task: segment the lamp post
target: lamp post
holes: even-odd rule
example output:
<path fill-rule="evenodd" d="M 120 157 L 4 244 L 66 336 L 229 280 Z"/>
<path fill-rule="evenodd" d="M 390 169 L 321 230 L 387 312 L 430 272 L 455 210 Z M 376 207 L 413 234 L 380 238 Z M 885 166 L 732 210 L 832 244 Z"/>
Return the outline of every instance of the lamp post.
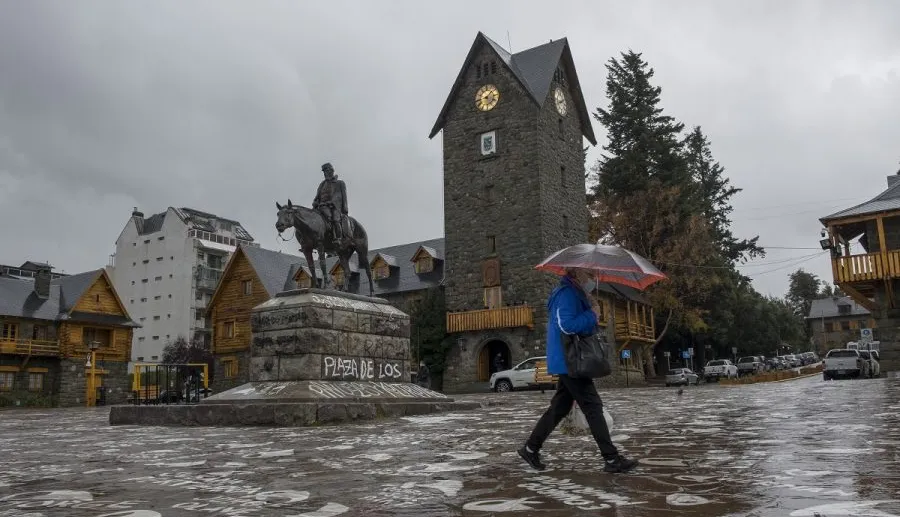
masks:
<path fill-rule="evenodd" d="M 99 341 L 90 341 L 88 345 L 90 352 L 85 366 L 90 369 L 88 380 L 88 393 L 86 399 L 86 405 L 89 407 L 96 406 L 96 399 L 95 376 L 96 368 L 96 352 L 100 345 Z"/>

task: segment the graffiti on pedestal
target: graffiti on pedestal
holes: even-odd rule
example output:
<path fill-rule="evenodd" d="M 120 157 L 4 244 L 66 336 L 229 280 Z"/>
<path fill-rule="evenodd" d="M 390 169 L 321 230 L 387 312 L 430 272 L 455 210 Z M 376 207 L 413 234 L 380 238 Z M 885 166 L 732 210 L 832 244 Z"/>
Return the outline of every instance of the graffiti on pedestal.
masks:
<path fill-rule="evenodd" d="M 403 363 L 398 361 L 370 358 L 323 356 L 321 378 L 328 380 L 400 380 L 403 376 Z"/>

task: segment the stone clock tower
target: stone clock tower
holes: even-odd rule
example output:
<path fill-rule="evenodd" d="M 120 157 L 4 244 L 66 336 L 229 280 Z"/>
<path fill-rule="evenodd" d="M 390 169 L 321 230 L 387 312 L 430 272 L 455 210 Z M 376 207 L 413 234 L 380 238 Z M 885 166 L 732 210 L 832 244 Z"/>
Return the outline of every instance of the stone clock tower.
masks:
<path fill-rule="evenodd" d="M 498 366 L 509 368 L 528 357 L 544 355 L 546 298 L 558 280 L 533 268 L 549 254 L 565 246 L 586 241 L 588 218 L 585 195 L 584 140 L 597 145 L 566 38 L 512 54 L 480 32 L 470 49 L 429 136 L 443 132 L 445 260 L 445 292 L 448 310 L 448 332 L 456 342 L 444 375 L 444 390 L 452 391 L 484 383 Z"/>

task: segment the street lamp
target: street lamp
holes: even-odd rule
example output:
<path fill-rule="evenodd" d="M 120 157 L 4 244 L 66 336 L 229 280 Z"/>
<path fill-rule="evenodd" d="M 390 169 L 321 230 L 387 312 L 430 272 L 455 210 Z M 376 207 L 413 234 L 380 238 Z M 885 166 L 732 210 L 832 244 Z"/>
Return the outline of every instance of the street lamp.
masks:
<path fill-rule="evenodd" d="M 86 399 L 86 405 L 90 407 L 95 405 L 96 392 L 95 385 L 96 359 L 96 351 L 100 348 L 100 343 L 97 341 L 90 341 L 88 345 L 90 352 L 87 357 L 87 361 L 85 365 L 86 368 L 90 368 L 90 372 L 88 380 L 88 393 Z"/>

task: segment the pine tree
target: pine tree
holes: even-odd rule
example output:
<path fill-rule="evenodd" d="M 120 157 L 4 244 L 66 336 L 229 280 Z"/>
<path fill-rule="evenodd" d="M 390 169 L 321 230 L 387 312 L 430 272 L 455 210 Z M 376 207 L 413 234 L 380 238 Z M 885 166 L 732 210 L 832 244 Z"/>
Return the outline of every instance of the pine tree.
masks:
<path fill-rule="evenodd" d="M 597 181 L 593 194 L 594 201 L 647 190 L 651 180 L 658 180 L 663 187 L 681 186 L 680 196 L 687 198 L 693 194 L 692 190 L 683 188 L 690 184 L 688 171 L 680 153 L 680 134 L 684 126 L 669 115 L 664 115 L 660 103 L 661 88 L 650 84 L 655 72 L 642 58 L 641 54 L 631 51 L 621 54 L 621 61 L 612 57 L 606 66 L 608 73 L 607 84 L 608 109 L 598 108 L 594 116 L 607 129 L 609 142 L 603 148 L 605 152 L 596 167 Z"/>
<path fill-rule="evenodd" d="M 699 202 L 702 208 L 702 212 L 710 225 L 723 257 L 729 265 L 766 255 L 764 250 L 757 245 L 759 236 L 748 239 L 738 239 L 732 234 L 729 215 L 732 211 L 731 198 L 742 190 L 731 185 L 730 179 L 726 177 L 724 168 L 713 159 L 709 141 L 697 125 L 683 140 L 683 153 L 689 172 L 697 185 Z"/>

